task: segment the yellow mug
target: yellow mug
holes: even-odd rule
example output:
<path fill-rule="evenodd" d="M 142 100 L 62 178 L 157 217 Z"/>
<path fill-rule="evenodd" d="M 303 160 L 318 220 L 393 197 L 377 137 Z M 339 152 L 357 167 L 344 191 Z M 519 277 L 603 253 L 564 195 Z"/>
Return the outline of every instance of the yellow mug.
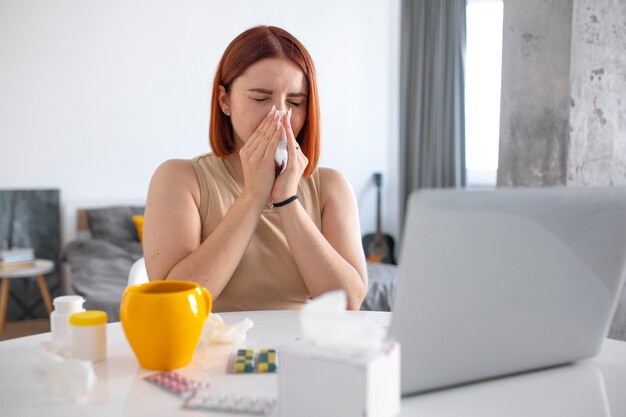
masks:
<path fill-rule="evenodd" d="M 128 287 L 123 294 L 120 307 L 120 317 L 125 334 L 140 364 L 145 368 L 155 370 L 168 370 L 183 367 L 190 362 L 202 333 L 203 325 L 211 310 L 213 300 L 208 290 L 196 283 L 187 281 L 163 280 Z"/>

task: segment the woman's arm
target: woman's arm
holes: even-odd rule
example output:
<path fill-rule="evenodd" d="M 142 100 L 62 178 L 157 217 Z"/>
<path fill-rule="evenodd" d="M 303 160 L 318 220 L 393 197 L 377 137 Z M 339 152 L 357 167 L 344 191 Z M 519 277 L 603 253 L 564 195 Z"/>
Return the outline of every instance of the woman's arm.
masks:
<path fill-rule="evenodd" d="M 213 298 L 217 298 L 229 280 L 238 264 L 257 226 L 263 206 L 260 199 L 251 198 L 248 193 L 238 198 L 221 222 L 205 241 L 201 243 L 200 192 L 197 176 L 190 160 L 171 160 L 162 164 L 156 171 L 150 184 L 145 213 L 144 255 L 149 276 L 152 280 L 179 279 L 198 282 L 209 290 Z"/>
<path fill-rule="evenodd" d="M 346 290 L 349 309 L 359 309 L 368 289 L 364 254 L 361 244 L 356 200 L 350 186 L 345 177 L 335 170 L 320 168 L 320 195 L 322 211 L 322 228 L 320 232 L 315 225 L 298 200 L 285 206 L 277 208 L 289 246 L 311 296 L 315 297 L 329 291 L 342 288 Z"/>

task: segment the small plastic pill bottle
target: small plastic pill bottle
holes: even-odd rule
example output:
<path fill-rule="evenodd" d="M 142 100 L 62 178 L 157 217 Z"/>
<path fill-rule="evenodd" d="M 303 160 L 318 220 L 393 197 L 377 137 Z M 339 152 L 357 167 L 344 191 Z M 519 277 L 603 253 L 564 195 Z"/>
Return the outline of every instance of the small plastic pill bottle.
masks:
<path fill-rule="evenodd" d="M 62 296 L 54 298 L 53 302 L 54 308 L 50 316 L 50 322 L 53 344 L 57 350 L 69 350 L 71 342 L 69 318 L 73 314 L 85 311 L 83 307 L 85 300 L 82 296 L 74 295 L 70 295 L 68 296 Z"/>
<path fill-rule="evenodd" d="M 88 360 L 94 362 L 100 361 L 106 359 L 107 352 L 106 324 L 108 319 L 106 311 L 89 310 L 82 312 L 76 313 L 71 316 L 69 320 L 71 328 L 71 350 L 73 358 Z"/>

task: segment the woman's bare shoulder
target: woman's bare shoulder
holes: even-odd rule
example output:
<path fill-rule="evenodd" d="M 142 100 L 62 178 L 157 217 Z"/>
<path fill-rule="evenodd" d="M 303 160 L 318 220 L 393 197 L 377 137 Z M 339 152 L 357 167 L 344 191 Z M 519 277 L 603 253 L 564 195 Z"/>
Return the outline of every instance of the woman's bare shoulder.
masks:
<path fill-rule="evenodd" d="M 171 159 L 160 164 L 153 175 L 150 187 L 159 190 L 174 192 L 190 192 L 196 202 L 199 202 L 200 192 L 196 171 L 191 160 L 177 159 Z"/>
<path fill-rule="evenodd" d="M 352 196 L 353 192 L 349 182 L 345 176 L 339 171 L 335 169 L 326 167 L 318 167 L 320 186 L 320 197 L 323 203 L 329 198 L 344 198 L 348 196 Z"/>
<path fill-rule="evenodd" d="M 345 181 L 345 176 L 338 170 L 333 168 L 325 167 L 318 167 L 320 182 L 326 182 L 333 183 L 339 181 Z"/>
<path fill-rule="evenodd" d="M 190 159 L 171 159 L 161 163 L 154 172 L 153 179 L 157 179 L 160 181 L 174 181 L 180 184 L 180 181 L 196 180 L 196 172 Z"/>
<path fill-rule="evenodd" d="M 155 171 L 155 175 L 159 174 L 166 175 L 173 175 L 183 177 L 192 175 L 195 176 L 195 170 L 191 160 L 183 159 L 170 159 L 160 164 Z"/>

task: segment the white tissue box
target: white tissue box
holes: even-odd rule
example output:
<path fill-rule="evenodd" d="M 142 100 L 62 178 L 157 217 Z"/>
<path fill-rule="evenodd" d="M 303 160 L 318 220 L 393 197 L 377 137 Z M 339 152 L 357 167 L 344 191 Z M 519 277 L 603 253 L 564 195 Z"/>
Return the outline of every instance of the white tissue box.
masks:
<path fill-rule="evenodd" d="M 398 415 L 400 410 L 400 346 L 396 341 L 384 344 L 382 350 L 362 358 L 346 358 L 323 351 L 310 343 L 298 342 L 279 348 L 279 383 L 278 406 L 281 417 L 331 417 L 335 416 L 348 417 L 390 417 Z"/>

